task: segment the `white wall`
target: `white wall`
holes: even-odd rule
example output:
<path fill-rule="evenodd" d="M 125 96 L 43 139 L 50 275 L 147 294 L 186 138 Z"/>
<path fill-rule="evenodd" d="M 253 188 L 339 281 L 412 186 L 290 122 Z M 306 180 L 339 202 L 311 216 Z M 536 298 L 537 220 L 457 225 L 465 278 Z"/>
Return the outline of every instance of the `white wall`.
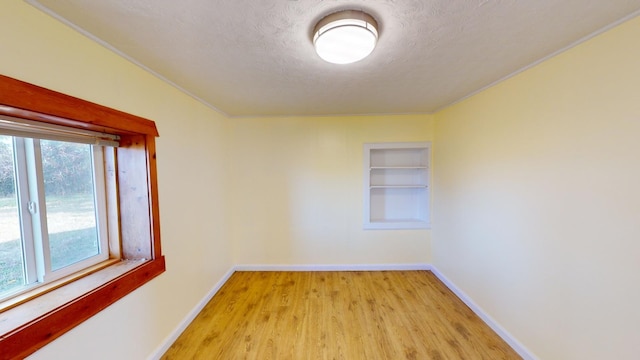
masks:
<path fill-rule="evenodd" d="M 542 359 L 638 359 L 640 350 L 640 198 L 640 17 L 610 31 L 436 115 L 436 136 L 434 154 L 434 183 L 433 261 L 440 270 L 520 341 Z"/>
<path fill-rule="evenodd" d="M 369 142 L 431 141 L 433 134 L 433 120 L 431 115 L 389 116 L 247 118 L 233 119 L 234 138 L 233 159 L 234 188 L 232 214 L 235 262 L 242 265 L 253 264 L 280 265 L 284 264 L 319 265 L 423 264 L 430 261 L 430 230 L 363 230 L 363 144 Z"/>
<path fill-rule="evenodd" d="M 20 0 L 5 0 L 0 3 L 0 73 L 9 76 L 154 120 L 161 136 L 157 139 L 158 171 L 162 243 L 167 262 L 167 272 L 69 332 L 33 355 L 32 359 L 143 359 L 150 355 L 232 266 L 227 208 L 229 128 L 228 120 L 132 64 Z"/>

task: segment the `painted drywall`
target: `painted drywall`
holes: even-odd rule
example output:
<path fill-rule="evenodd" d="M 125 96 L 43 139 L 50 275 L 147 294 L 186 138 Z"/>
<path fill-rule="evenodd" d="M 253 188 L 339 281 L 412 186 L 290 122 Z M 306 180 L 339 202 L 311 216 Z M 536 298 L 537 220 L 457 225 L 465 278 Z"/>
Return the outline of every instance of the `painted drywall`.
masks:
<path fill-rule="evenodd" d="M 162 243 L 167 262 L 167 272 L 69 332 L 29 358 L 36 359 L 143 359 L 153 352 L 232 266 L 227 209 L 227 180 L 228 120 L 108 50 L 20 0 L 0 1 L 0 73 L 55 90 L 148 118 L 156 121 L 160 135 L 157 141 L 158 171 Z"/>
<path fill-rule="evenodd" d="M 387 116 L 249 118 L 233 119 L 233 173 L 234 183 L 232 215 L 235 263 L 242 265 L 362 265 L 427 263 L 430 259 L 430 230 L 363 230 L 363 144 L 370 142 L 404 142 L 433 140 L 433 120 L 431 115 L 399 115 Z"/>
<path fill-rule="evenodd" d="M 435 116 L 427 116 L 238 119 L 228 120 L 21 1 L 7 0 L 0 5 L 0 73 L 156 120 L 159 129 L 158 156 L 163 251 L 167 256 L 167 272 L 33 355 L 32 359 L 145 359 L 234 264 L 388 264 L 430 262 L 430 231 L 362 231 L 362 142 L 435 140 L 434 153 L 435 182 L 433 260 L 438 268 L 541 359 L 633 358 L 637 353 L 640 293 L 637 287 L 640 228 L 638 152 L 640 103 L 637 99 L 640 24 L 636 19 Z"/>
<path fill-rule="evenodd" d="M 434 206 L 432 251 L 434 265 L 540 359 L 637 359 L 640 352 L 640 240 L 640 41 L 640 18 L 636 18 L 436 115 L 434 154 Z"/>
<path fill-rule="evenodd" d="M 398 141 L 430 141 L 434 122 L 430 116 L 245 119 L 227 119 L 87 38 L 22 1 L 8 0 L 0 4 L 0 73 L 9 76 L 154 120 L 161 135 L 157 142 L 162 240 L 167 262 L 167 272 L 32 355 L 31 359 L 142 359 L 154 352 L 236 262 L 247 264 L 387 264 L 424 263 L 429 260 L 429 230 L 362 231 L 362 143 L 367 142 Z M 105 346 L 105 339 L 115 346 Z"/>

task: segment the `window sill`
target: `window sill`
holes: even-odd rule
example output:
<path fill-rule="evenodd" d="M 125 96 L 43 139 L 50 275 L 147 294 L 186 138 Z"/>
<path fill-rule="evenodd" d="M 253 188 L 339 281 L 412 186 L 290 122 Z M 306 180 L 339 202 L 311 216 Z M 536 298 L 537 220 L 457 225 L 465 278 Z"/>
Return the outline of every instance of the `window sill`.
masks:
<path fill-rule="evenodd" d="M 120 145 L 110 159 L 104 159 L 107 167 L 105 176 L 115 178 L 114 186 L 108 186 L 113 206 L 107 209 L 108 216 L 119 219 L 110 224 L 120 224 L 109 229 L 110 234 L 114 234 L 110 241 L 120 240 L 119 251 L 113 257 L 128 260 L 105 268 L 39 296 L 15 306 L 19 301 L 5 307 L 6 311 L 0 313 L 0 360 L 23 358 L 34 352 L 165 271 L 165 263 L 161 248 L 155 139 L 159 134 L 153 121 L 0 75 L 0 115 L 14 117 L 64 127 L 100 132 L 120 137 Z"/>
<path fill-rule="evenodd" d="M 164 256 L 153 260 L 125 260 L 88 275 L 71 283 L 61 286 L 27 302 L 0 313 L 0 360 L 22 358 L 89 318 L 160 274 L 165 270 Z"/>
<path fill-rule="evenodd" d="M 42 285 L 38 285 L 4 301 L 0 302 L 0 333 L 4 333 L 2 326 L 3 322 L 3 318 L 1 314 L 11 309 L 44 295 L 45 294 L 65 286 L 93 273 L 97 272 L 119 263 L 120 259 L 110 259 L 78 272 L 54 282 Z"/>

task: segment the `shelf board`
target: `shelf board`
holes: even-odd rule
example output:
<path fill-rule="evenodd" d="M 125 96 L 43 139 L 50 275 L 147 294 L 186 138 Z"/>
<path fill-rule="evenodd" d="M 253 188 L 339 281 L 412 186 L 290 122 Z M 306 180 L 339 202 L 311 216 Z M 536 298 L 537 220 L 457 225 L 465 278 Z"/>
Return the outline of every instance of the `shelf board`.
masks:
<path fill-rule="evenodd" d="M 410 219 L 400 219 L 393 218 L 389 219 L 371 219 L 371 223 L 373 224 L 378 223 L 382 224 L 395 223 L 427 223 L 425 220 L 421 219 L 414 219 L 416 218 Z"/>
<path fill-rule="evenodd" d="M 427 188 L 427 185 L 371 185 L 370 187 L 371 189 L 378 188 Z"/>
<path fill-rule="evenodd" d="M 374 170 L 383 169 L 381 170 L 388 169 L 392 169 L 390 170 L 397 169 L 426 169 L 429 167 L 423 166 L 372 166 L 371 165 L 370 170 Z"/>
<path fill-rule="evenodd" d="M 423 219 L 372 219 L 371 221 L 364 224 L 364 229 L 377 230 L 387 230 L 410 229 L 427 229 L 431 228 L 431 224 L 427 221 Z"/>

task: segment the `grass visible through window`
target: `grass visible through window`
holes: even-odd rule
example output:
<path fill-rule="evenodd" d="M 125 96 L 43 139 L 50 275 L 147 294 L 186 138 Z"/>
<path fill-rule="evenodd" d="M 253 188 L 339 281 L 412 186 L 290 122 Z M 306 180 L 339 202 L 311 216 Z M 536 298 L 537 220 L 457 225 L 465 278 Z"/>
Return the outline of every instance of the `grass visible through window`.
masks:
<path fill-rule="evenodd" d="M 52 202 L 56 205 L 48 209 L 48 218 L 56 218 L 56 227 L 55 232 L 50 231 L 50 236 L 52 268 L 56 269 L 92 256 L 98 253 L 98 244 L 96 236 L 95 219 L 92 200 L 84 194 L 78 194 L 69 196 L 51 197 Z M 15 197 L 0 198 L 0 293 L 16 287 L 23 284 L 16 284 L 22 277 L 22 246 L 19 238 L 20 234 L 12 227 L 4 224 L 12 223 L 11 218 L 19 216 L 15 210 Z"/>

